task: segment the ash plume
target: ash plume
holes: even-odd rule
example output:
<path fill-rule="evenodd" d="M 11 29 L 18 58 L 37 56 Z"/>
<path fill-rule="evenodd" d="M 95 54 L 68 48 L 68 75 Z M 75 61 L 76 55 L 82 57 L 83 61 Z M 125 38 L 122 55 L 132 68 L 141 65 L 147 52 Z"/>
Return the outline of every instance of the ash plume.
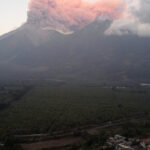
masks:
<path fill-rule="evenodd" d="M 73 31 L 81 29 L 94 21 L 100 17 L 105 16 L 111 20 L 115 20 L 123 17 L 123 11 L 126 6 L 126 4 L 122 1 L 124 0 L 98 0 L 94 2 L 93 2 L 86 0 L 31 0 L 29 3 L 28 20 L 27 22 L 34 25 L 46 30 L 50 29 L 57 30 L 57 31 L 65 33 L 65 34 L 75 32 Z"/>

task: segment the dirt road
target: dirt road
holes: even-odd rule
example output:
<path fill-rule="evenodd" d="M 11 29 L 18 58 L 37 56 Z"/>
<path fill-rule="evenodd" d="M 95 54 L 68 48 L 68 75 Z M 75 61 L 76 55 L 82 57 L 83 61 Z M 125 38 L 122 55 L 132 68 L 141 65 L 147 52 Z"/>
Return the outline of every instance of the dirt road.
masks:
<path fill-rule="evenodd" d="M 29 144 L 21 144 L 22 148 L 26 150 L 41 150 L 45 148 L 54 148 L 61 147 L 69 145 L 81 143 L 85 142 L 85 140 L 81 137 L 67 137 L 65 138 L 59 139 L 46 141 L 33 143 Z"/>

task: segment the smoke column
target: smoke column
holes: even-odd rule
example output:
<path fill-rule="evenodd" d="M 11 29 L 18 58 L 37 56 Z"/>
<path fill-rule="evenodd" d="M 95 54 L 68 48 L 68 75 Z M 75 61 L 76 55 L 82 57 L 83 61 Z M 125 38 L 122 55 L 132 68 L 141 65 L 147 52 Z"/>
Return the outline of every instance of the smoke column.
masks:
<path fill-rule="evenodd" d="M 123 10 L 125 7 L 125 3 L 121 0 L 99 0 L 91 2 L 92 1 L 84 0 L 31 0 L 29 3 L 28 22 L 41 27 L 43 29 L 52 29 L 60 31 L 65 33 L 70 32 L 81 29 L 94 21 L 98 18 L 102 16 L 107 16 L 110 20 L 114 20 L 122 17 L 123 15 Z"/>

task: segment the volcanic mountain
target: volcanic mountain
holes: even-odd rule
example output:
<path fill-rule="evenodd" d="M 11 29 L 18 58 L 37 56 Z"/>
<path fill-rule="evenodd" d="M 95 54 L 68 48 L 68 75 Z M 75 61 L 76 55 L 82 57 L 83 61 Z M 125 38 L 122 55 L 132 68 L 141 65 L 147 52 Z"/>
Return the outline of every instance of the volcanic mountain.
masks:
<path fill-rule="evenodd" d="M 79 31 L 77 31 L 72 34 L 65 34 L 52 30 L 44 30 L 37 27 L 33 25 L 27 23 L 22 26 L 16 30 L 6 34 L 0 37 L 0 80 L 33 79 L 38 79 L 61 80 L 66 81 L 79 82 L 108 83 L 114 83 L 145 82 L 150 82 L 150 42 L 150 38 L 145 38 L 132 35 L 115 36 L 115 35 L 108 36 L 104 35 L 104 32 L 110 24 L 109 20 L 102 23 L 95 22 L 87 26 Z"/>

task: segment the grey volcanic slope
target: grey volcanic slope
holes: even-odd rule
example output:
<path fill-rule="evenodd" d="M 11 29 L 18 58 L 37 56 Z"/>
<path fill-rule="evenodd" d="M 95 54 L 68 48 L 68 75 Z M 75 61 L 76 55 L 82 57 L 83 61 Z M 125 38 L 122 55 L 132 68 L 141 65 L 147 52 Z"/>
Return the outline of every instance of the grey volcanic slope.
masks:
<path fill-rule="evenodd" d="M 117 36 L 105 36 L 103 33 L 109 22 L 106 22 L 101 24 L 95 23 L 92 24 L 80 31 L 75 32 L 74 34 L 68 35 L 61 34 L 55 31 L 50 31 L 42 30 L 31 25 L 26 24 L 17 30 L 0 37 L 0 80 L 5 79 L 52 79 L 74 81 L 103 82 L 150 82 L 150 38 L 141 38 L 133 35 Z"/>

